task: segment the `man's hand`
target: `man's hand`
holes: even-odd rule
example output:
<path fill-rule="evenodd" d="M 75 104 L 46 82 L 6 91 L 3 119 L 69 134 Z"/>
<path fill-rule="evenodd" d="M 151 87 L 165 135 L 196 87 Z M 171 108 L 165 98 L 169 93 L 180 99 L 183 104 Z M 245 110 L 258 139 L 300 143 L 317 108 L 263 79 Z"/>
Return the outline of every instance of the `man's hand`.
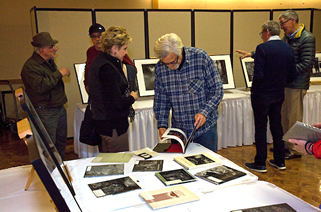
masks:
<path fill-rule="evenodd" d="M 309 154 L 306 152 L 305 145 L 308 142 L 304 140 L 289 139 L 289 142 L 294 144 L 294 148 L 293 149 L 305 155 Z"/>
<path fill-rule="evenodd" d="M 66 68 L 62 68 L 64 69 L 59 70 L 62 75 L 62 77 L 67 76 L 69 77 L 70 75 L 70 71 Z"/>
<path fill-rule="evenodd" d="M 321 128 L 321 122 L 319 123 L 313 124 L 312 126 L 319 128 Z"/>
<path fill-rule="evenodd" d="M 236 50 L 236 52 L 243 55 L 241 58 L 242 59 L 249 57 L 253 56 L 252 55 L 251 53 L 244 51 L 240 50 Z"/>
<path fill-rule="evenodd" d="M 164 134 L 167 129 L 165 128 L 159 128 L 159 135 L 162 140 L 163 133 Z"/>
<path fill-rule="evenodd" d="M 206 118 L 203 114 L 199 113 L 198 112 L 195 116 L 195 119 L 194 126 L 198 126 L 196 128 L 198 129 L 205 124 L 206 120 Z"/>

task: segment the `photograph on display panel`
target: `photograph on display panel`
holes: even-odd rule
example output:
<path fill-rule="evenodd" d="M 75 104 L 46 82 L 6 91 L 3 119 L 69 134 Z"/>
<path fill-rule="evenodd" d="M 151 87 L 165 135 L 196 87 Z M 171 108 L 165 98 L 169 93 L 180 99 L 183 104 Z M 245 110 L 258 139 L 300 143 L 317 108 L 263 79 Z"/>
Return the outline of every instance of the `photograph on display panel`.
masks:
<path fill-rule="evenodd" d="M 138 60 L 134 60 L 135 65 L 137 69 L 137 77 L 139 93 L 140 96 L 153 96 L 154 94 L 155 73 L 155 67 L 156 63 L 160 60 L 156 59 L 136 59 Z"/>
<path fill-rule="evenodd" d="M 75 63 L 74 66 L 78 83 L 79 88 L 82 101 L 83 104 L 87 104 L 88 102 L 88 94 L 85 88 L 84 82 L 85 68 L 86 63 Z"/>
<path fill-rule="evenodd" d="M 246 84 L 247 89 L 248 88 L 252 87 L 252 83 L 254 74 L 254 59 L 252 58 L 247 58 L 241 59 L 241 56 L 240 58 L 241 64 L 245 80 Z"/>
<path fill-rule="evenodd" d="M 321 53 L 316 53 L 315 56 L 315 62 L 313 67 L 312 70 L 310 78 L 311 83 L 312 82 L 321 82 Z"/>
<path fill-rule="evenodd" d="M 234 79 L 233 74 L 230 57 L 230 55 L 213 55 L 215 56 L 210 56 L 216 66 L 218 71 L 220 75 L 223 86 L 223 89 L 234 89 L 235 87 Z"/>

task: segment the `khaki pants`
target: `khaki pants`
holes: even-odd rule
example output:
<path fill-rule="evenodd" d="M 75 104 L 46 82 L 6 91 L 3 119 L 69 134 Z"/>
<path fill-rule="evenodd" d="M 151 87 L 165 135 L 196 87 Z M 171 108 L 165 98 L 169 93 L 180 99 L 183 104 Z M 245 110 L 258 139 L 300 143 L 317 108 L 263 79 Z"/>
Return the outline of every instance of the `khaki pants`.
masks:
<path fill-rule="evenodd" d="M 307 90 L 303 89 L 299 89 L 285 88 L 285 97 L 284 101 L 282 105 L 281 113 L 283 133 L 285 133 L 294 125 L 296 121 L 301 121 L 302 123 L 303 117 L 303 99 L 307 92 Z M 292 149 L 292 145 L 290 143 L 286 142 L 285 143 L 285 148 L 288 149 Z"/>
<path fill-rule="evenodd" d="M 113 153 L 118 152 L 129 151 L 128 134 L 128 132 L 125 133 L 119 136 L 118 135 L 116 130 L 114 128 L 113 131 L 112 137 L 104 135 L 100 135 L 102 139 L 102 152 L 107 153 Z"/>

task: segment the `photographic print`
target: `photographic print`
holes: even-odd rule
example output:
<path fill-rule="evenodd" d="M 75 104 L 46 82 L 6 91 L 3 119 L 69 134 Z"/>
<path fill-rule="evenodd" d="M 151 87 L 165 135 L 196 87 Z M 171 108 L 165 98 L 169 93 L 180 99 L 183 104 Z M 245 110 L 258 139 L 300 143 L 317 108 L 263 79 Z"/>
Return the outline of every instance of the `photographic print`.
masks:
<path fill-rule="evenodd" d="M 216 66 L 218 71 L 220 75 L 224 90 L 225 89 L 234 89 L 235 87 L 234 79 L 233 74 L 230 57 L 230 55 L 213 55 L 215 56 L 210 56 Z"/>
<path fill-rule="evenodd" d="M 219 166 L 205 170 L 201 172 L 196 173 L 195 176 L 199 177 L 207 181 L 211 182 L 215 184 L 221 184 L 229 181 L 246 175 L 245 173 L 229 167 L 222 165 L 223 166 Z"/>
<path fill-rule="evenodd" d="M 245 80 L 246 84 L 247 89 L 248 88 L 252 87 L 252 83 L 254 74 L 254 59 L 249 57 L 247 58 L 241 59 L 241 56 L 240 58 L 241 64 Z"/>
<path fill-rule="evenodd" d="M 124 174 L 124 164 L 111 164 L 107 165 L 101 165 L 91 166 L 87 166 L 84 177 L 91 177 L 102 176 L 117 175 Z"/>
<path fill-rule="evenodd" d="M 134 60 L 135 65 L 137 69 L 137 78 L 139 91 L 139 95 L 142 96 L 153 96 L 154 94 L 155 73 L 155 67 L 156 63 L 160 60 L 156 59 L 137 59 L 139 60 Z"/>
<path fill-rule="evenodd" d="M 163 160 L 140 160 L 136 161 L 133 168 L 133 172 L 142 171 L 162 171 L 163 167 Z"/>
<path fill-rule="evenodd" d="M 196 178 L 190 173 L 186 170 L 184 169 L 177 169 L 175 170 L 165 171 L 156 173 L 155 175 L 167 186 L 172 185 L 184 183 L 197 181 L 197 178 Z"/>
<path fill-rule="evenodd" d="M 198 167 L 210 166 L 214 165 L 221 164 L 221 161 L 217 158 L 214 157 L 214 156 L 207 153 L 203 153 L 201 154 L 197 154 L 186 156 L 175 157 L 174 160 L 185 168 L 187 169 L 200 168 Z"/>
<path fill-rule="evenodd" d="M 310 77 L 310 81 L 313 82 L 321 82 L 321 53 L 316 53 L 315 56 L 315 61 L 314 65 L 312 69 L 312 72 Z"/>
<path fill-rule="evenodd" d="M 76 76 L 78 83 L 79 88 L 82 101 L 83 104 L 87 104 L 88 102 L 88 94 L 85 88 L 84 81 L 85 67 L 85 63 L 75 63 L 74 66 L 76 74 Z"/>
<path fill-rule="evenodd" d="M 129 176 L 121 178 L 120 178 L 101 182 L 89 184 L 88 185 L 95 195 L 96 197 L 100 197 L 108 195 L 112 195 L 127 192 L 133 190 L 140 189 L 142 188 L 138 185 L 138 181 L 133 177 Z"/>

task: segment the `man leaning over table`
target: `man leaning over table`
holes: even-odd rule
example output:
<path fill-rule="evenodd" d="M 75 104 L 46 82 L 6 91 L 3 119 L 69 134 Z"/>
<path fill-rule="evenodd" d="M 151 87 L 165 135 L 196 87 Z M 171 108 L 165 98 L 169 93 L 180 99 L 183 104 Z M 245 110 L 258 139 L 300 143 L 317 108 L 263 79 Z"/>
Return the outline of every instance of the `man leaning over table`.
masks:
<path fill-rule="evenodd" d="M 201 49 L 193 47 L 188 47 L 184 46 L 179 36 L 174 33 L 162 35 L 156 42 L 154 48 L 155 55 L 159 60 L 155 67 L 155 89 L 154 106 L 153 108 L 157 122 L 160 138 L 168 127 L 168 121 L 170 110 L 172 111 L 172 127 L 182 129 L 186 135 L 190 135 L 195 125 L 198 129 L 194 137 L 194 142 L 198 143 L 217 153 L 217 145 L 218 141 L 217 130 L 218 108 L 220 102 L 223 96 L 223 88 L 220 76 L 215 66 L 213 61 L 206 52 Z"/>

